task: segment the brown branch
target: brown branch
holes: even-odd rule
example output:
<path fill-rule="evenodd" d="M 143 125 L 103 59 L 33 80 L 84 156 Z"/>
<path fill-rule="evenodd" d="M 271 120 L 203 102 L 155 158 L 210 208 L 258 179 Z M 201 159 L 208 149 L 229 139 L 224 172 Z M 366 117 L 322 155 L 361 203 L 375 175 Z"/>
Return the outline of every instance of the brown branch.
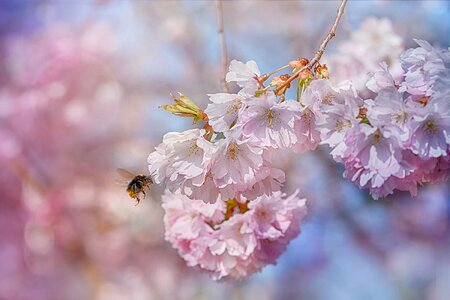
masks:
<path fill-rule="evenodd" d="M 222 2 L 221 0 L 217 0 L 216 2 L 217 14 L 217 20 L 218 32 L 220 40 L 221 54 L 221 82 L 222 88 L 224 92 L 229 92 L 229 89 L 226 80 L 227 69 L 228 63 L 228 58 L 226 41 L 224 33 L 223 18 L 223 9 Z"/>
<path fill-rule="evenodd" d="M 335 36 L 338 24 L 341 18 L 344 13 L 345 6 L 348 0 L 342 0 L 337 13 L 334 23 L 331 28 L 328 34 L 321 44 L 313 59 L 305 66 L 294 73 L 289 79 L 279 86 L 274 90 L 275 94 L 276 94 L 282 89 L 289 84 L 298 77 L 300 73 L 306 69 L 312 68 L 321 58 L 329 41 Z"/>

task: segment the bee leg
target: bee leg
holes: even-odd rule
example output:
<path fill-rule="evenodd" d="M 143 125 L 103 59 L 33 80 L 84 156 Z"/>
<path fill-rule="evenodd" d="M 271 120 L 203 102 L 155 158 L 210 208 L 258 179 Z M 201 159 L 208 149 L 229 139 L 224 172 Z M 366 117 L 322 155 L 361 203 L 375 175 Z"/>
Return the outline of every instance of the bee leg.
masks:
<path fill-rule="evenodd" d="M 143 198 L 145 198 L 146 194 L 145 191 L 142 191 L 142 192 L 144 196 Z"/>
<path fill-rule="evenodd" d="M 137 196 L 136 201 L 137 201 L 135 205 L 136 207 L 140 202 L 140 198 L 138 197 Z"/>

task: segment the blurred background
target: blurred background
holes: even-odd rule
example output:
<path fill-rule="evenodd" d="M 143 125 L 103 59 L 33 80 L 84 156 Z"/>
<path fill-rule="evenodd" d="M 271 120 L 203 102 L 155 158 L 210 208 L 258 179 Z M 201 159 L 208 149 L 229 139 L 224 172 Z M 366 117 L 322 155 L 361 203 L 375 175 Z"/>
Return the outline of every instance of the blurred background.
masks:
<path fill-rule="evenodd" d="M 216 9 L 214 1 L 172 1 L 64 0 L 53 1 L 0 0 L 0 299 L 312 299 L 385 299 L 419 299 L 450 300 L 450 186 L 446 184 L 421 187 L 416 199 L 402 193 L 376 201 L 342 177 L 342 168 L 327 155 L 328 148 L 299 156 L 288 153 L 277 158 L 287 174 L 286 192 L 298 188 L 309 201 L 310 214 L 302 226 L 302 234 L 292 242 L 276 266 L 269 266 L 246 281 L 217 283 L 196 270 L 186 267 L 184 262 L 164 239 L 163 212 L 160 203 L 161 187 L 153 187 L 150 195 L 137 206 L 117 182 L 116 168 L 121 167 L 137 172 L 146 172 L 148 155 L 168 131 L 182 131 L 193 126 L 190 121 L 175 117 L 157 107 L 171 101 L 170 93 L 182 92 L 204 108 L 208 93 L 220 92 L 220 53 L 216 22 Z M 450 1 L 350 1 L 336 37 L 331 41 L 325 56 L 333 80 L 350 79 L 357 81 L 384 59 L 394 68 L 403 49 L 414 46 L 413 38 L 426 39 L 435 46 L 450 47 Z M 256 60 L 262 72 L 269 72 L 300 56 L 312 57 L 333 21 L 339 1 L 225 1 L 224 21 L 230 59 Z"/>

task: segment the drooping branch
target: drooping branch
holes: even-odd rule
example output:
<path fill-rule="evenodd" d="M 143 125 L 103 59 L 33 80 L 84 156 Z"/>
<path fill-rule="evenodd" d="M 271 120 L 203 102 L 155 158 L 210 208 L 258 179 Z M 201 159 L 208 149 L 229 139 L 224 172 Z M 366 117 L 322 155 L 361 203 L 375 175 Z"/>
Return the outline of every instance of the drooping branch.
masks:
<path fill-rule="evenodd" d="M 313 59 L 305 66 L 297 71 L 287 80 L 283 84 L 279 86 L 275 89 L 275 95 L 286 86 L 287 86 L 294 80 L 298 77 L 300 73 L 307 69 L 312 68 L 321 58 L 326 48 L 329 41 L 334 37 L 336 33 L 337 27 L 342 16 L 343 16 L 345 7 L 348 0 L 342 0 L 340 5 L 334 22 L 328 34 L 321 44 Z"/>
<path fill-rule="evenodd" d="M 218 32 L 220 40 L 221 56 L 221 82 L 222 88 L 224 92 L 229 92 L 229 89 L 226 81 L 226 77 L 228 62 L 228 57 L 226 41 L 224 33 L 223 16 L 223 7 L 222 2 L 221 0 L 217 0 L 216 2 L 217 16 L 217 22 Z"/>

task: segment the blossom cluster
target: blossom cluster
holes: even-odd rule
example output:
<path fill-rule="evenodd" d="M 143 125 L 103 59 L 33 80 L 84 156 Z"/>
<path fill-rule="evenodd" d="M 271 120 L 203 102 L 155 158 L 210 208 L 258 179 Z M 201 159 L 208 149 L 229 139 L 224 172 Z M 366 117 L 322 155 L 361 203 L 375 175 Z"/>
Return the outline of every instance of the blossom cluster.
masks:
<path fill-rule="evenodd" d="M 315 149 L 319 141 L 319 133 L 313 129 L 314 116 L 297 101 L 280 101 L 274 92 L 268 90 L 258 94 L 259 89 L 263 89 L 261 74 L 255 62 L 251 61 L 246 63 L 232 61 L 226 78 L 227 82 L 235 82 L 240 88 L 239 92 L 210 94 L 210 105 L 203 111 L 182 94 L 173 106 L 165 106 L 166 110 L 181 116 L 192 116 L 194 121 L 205 120 L 206 124 L 203 129 L 191 129 L 180 133 L 172 132 L 165 135 L 162 142 L 148 158 L 150 173 L 156 184 L 165 184 L 167 191 L 165 199 L 166 219 L 166 237 L 191 265 L 197 265 L 213 274 L 214 278 L 232 277 L 239 278 L 247 276 L 269 263 L 273 263 L 287 244 L 298 232 L 299 222 L 306 213 L 305 199 L 300 199 L 296 193 L 286 198 L 281 192 L 285 179 L 285 172 L 272 166 L 272 158 L 278 150 L 291 148 L 298 152 Z M 284 81 L 280 77 L 271 82 Z"/>
<path fill-rule="evenodd" d="M 206 203 L 200 200 L 193 200 L 181 194 L 166 193 L 163 197 L 163 207 L 166 213 L 164 220 L 166 227 L 166 237 L 184 258 L 189 266 L 197 266 L 211 274 L 213 279 L 229 278 L 236 279 L 244 278 L 259 270 L 267 264 L 274 262 L 285 249 L 290 240 L 299 234 L 298 222 L 306 215 L 305 199 L 300 199 L 295 193 L 288 197 L 277 190 L 270 195 L 265 194 L 243 204 L 233 201 L 210 203 Z M 240 213 L 230 217 L 228 208 L 235 206 Z"/>
<path fill-rule="evenodd" d="M 299 231 L 299 223 L 306 214 L 306 200 L 298 198 L 297 193 L 287 196 L 281 192 L 285 179 L 285 172 L 272 166 L 272 159 L 281 150 L 289 149 L 298 153 L 313 150 L 320 144 L 330 145 L 332 157 L 345 166 L 344 176 L 363 188 L 367 188 L 374 198 L 383 197 L 397 190 L 408 191 L 414 195 L 419 184 L 447 180 L 450 167 L 450 103 L 449 76 L 450 52 L 433 48 L 426 41 L 417 41 L 419 48 L 406 50 L 400 58 L 403 75 L 394 77 L 385 63 L 365 81 L 370 97 L 356 89 L 351 81 L 344 81 L 336 85 L 330 83 L 327 65 L 310 66 L 308 60 L 300 58 L 279 69 L 290 68 L 298 75 L 297 100 L 286 100 L 286 91 L 292 80 L 288 74 L 273 77 L 268 85 L 263 84 L 275 73 L 262 74 L 254 61 L 244 62 L 232 61 L 226 76 L 226 82 L 235 82 L 239 87 L 238 93 L 218 93 L 209 95 L 210 102 L 204 112 L 184 95 L 174 99 L 175 105 L 163 105 L 164 109 L 179 116 L 194 118 L 194 122 L 205 122 L 203 128 L 167 133 L 148 159 L 150 173 L 155 183 L 165 185 L 166 191 L 164 198 L 166 237 L 188 263 L 207 271 L 216 279 L 246 277 L 270 263 L 274 263 L 288 243 Z"/>
<path fill-rule="evenodd" d="M 416 40 L 420 47 L 405 51 L 400 58 L 403 74 L 399 80 L 395 80 L 386 63 L 382 63 L 380 69 L 372 74 L 366 84 L 367 88 L 373 92 L 370 99 L 362 99 L 351 89 L 341 92 L 334 90 L 327 81 L 316 81 L 309 86 L 302 100 L 313 102 L 316 107 L 313 110 L 317 118 L 316 125 L 321 134 L 321 143 L 332 147 L 331 154 L 335 160 L 344 164 L 345 168 L 344 176 L 353 181 L 362 188 L 368 188 L 374 198 L 382 197 L 391 194 L 395 189 L 409 192 L 414 196 L 417 191 L 417 185 L 447 180 L 450 167 L 450 89 L 449 80 L 450 52 L 433 48 L 427 41 Z M 323 99 L 333 99 L 328 102 Z"/>

